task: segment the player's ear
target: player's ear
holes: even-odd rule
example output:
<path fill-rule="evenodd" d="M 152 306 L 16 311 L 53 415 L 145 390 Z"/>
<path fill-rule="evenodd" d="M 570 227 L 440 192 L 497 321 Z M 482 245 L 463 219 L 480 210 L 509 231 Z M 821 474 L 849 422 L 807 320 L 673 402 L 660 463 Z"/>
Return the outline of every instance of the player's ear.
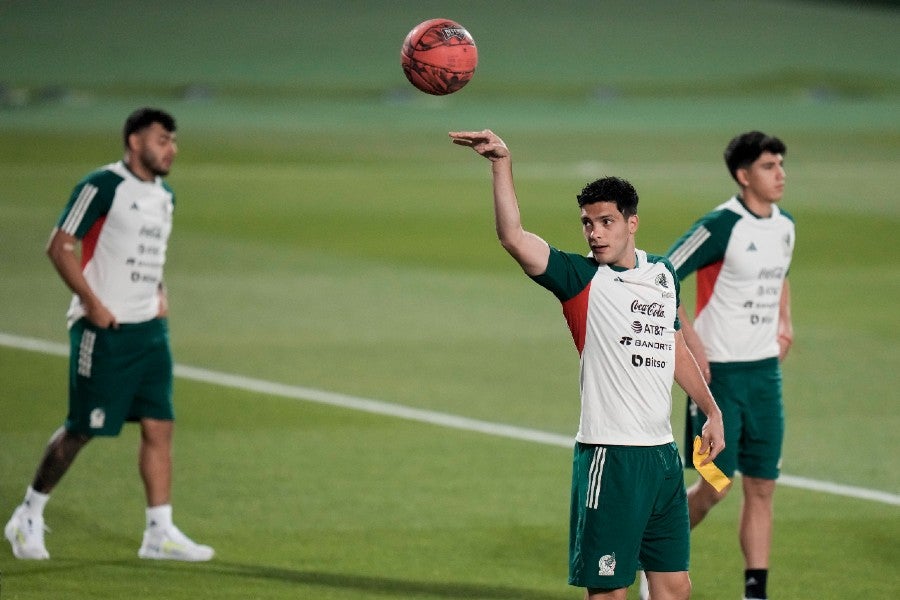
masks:
<path fill-rule="evenodd" d="M 141 132 L 136 131 L 129 134 L 127 140 L 127 144 L 126 151 L 135 151 L 139 150 L 141 144 L 140 143 Z"/>
<path fill-rule="evenodd" d="M 639 219 L 638 215 L 633 215 L 628 218 L 629 231 L 631 235 L 637 232 L 639 225 Z"/>
<path fill-rule="evenodd" d="M 746 168 L 740 168 L 735 171 L 735 176 L 740 186 L 745 187 L 749 186 L 748 171 Z"/>

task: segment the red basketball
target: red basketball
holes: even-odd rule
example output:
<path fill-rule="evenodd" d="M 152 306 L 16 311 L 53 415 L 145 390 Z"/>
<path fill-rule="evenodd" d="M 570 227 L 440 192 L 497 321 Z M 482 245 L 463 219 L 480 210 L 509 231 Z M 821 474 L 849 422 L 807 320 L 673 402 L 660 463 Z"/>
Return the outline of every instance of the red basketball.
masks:
<path fill-rule="evenodd" d="M 477 51 L 474 40 L 467 30 L 454 21 L 446 19 L 432 19 L 419 24 L 411 30 L 404 41 L 401 51 L 401 65 L 408 80 L 418 89 L 431 95 L 444 95 L 454 93 L 466 85 L 473 76 L 477 63 Z"/>

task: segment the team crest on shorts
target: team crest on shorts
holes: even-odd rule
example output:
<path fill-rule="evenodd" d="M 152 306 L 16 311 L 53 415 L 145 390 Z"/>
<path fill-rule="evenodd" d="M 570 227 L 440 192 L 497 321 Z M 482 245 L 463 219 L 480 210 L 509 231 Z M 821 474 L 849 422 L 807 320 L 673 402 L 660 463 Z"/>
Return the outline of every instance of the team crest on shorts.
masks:
<path fill-rule="evenodd" d="M 90 429 L 100 429 L 104 426 L 105 420 L 105 411 L 101 408 L 96 408 L 91 411 L 90 416 Z"/>
<path fill-rule="evenodd" d="M 599 576 L 611 576 L 615 575 L 616 558 L 614 554 L 602 556 L 599 561 Z"/>

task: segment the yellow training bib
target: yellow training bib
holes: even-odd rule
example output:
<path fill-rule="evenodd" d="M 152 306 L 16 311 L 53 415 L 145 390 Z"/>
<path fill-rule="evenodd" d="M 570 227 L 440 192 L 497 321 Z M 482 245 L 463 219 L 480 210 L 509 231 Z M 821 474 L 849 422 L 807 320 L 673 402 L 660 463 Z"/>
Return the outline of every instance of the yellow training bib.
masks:
<path fill-rule="evenodd" d="M 699 450 L 702 443 L 700 436 L 696 436 L 694 440 L 692 461 L 696 469 L 704 479 L 715 488 L 717 492 L 721 492 L 725 487 L 731 483 L 730 479 L 712 462 L 706 464 L 701 466 L 701 462 L 710 452 L 700 455 Z"/>

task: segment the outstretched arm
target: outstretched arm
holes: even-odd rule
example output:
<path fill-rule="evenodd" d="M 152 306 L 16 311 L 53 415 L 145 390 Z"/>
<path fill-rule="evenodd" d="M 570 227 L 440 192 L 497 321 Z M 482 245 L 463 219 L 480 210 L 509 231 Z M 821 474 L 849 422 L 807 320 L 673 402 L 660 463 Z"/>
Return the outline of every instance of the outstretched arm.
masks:
<path fill-rule="evenodd" d="M 450 136 L 454 144 L 469 147 L 491 161 L 492 171 L 495 220 L 497 235 L 502 245 L 507 251 L 520 265 L 526 274 L 533 276 L 546 272 L 549 256 L 549 246 L 542 238 L 523 229 L 513 180 L 511 158 L 509 150 L 503 140 L 488 129 L 478 132 L 450 132 Z"/>

